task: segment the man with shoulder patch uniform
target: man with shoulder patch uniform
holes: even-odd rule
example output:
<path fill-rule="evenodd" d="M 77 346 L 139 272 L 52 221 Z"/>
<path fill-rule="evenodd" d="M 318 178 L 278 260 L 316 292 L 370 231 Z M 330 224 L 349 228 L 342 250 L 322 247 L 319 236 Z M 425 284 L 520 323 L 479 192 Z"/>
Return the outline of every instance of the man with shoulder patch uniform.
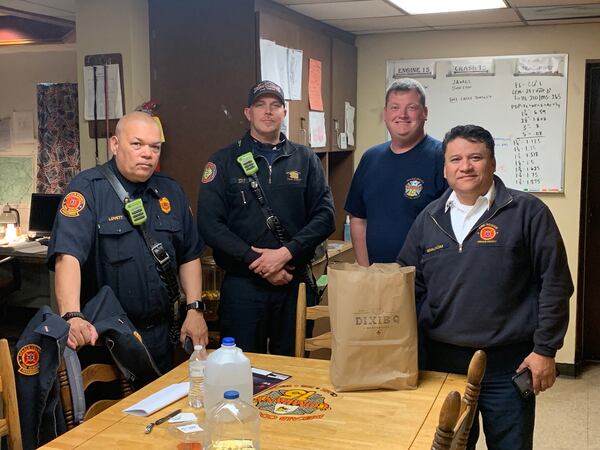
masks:
<path fill-rule="evenodd" d="M 440 196 L 448 188 L 443 176 L 443 158 L 441 150 L 441 142 L 426 134 L 424 128 L 428 113 L 423 86 L 416 80 L 405 78 L 393 82 L 387 89 L 383 117 L 392 140 L 368 149 L 363 155 L 354 175 L 344 209 L 351 215 L 350 224 L 352 242 L 358 265 L 367 266 L 373 263 L 390 263 L 395 261 L 410 227 L 417 216 L 426 205 Z"/>
<path fill-rule="evenodd" d="M 443 144 L 445 163 L 443 171 L 451 189 L 423 210 L 411 228 L 398 258 L 399 264 L 416 267 L 416 294 L 420 339 L 425 349 L 424 359 L 420 357 L 422 368 L 446 372 L 466 373 L 471 358 L 476 350 L 483 349 L 487 355 L 487 368 L 482 382 L 478 405 L 482 417 L 487 446 L 491 450 L 527 450 L 533 447 L 535 396 L 522 396 L 512 383 L 512 376 L 523 370 L 530 370 L 534 394 L 550 389 L 555 381 L 555 354 L 562 345 L 568 324 L 569 302 L 573 287 L 563 240 L 548 207 L 533 195 L 505 187 L 501 179 L 495 175 L 494 139 L 488 131 L 476 125 L 456 126 L 446 134 Z M 474 450 L 480 430 L 477 413 L 466 448 Z"/>
<path fill-rule="evenodd" d="M 70 325 L 68 344 L 73 349 L 96 342 L 98 333 L 82 313 L 82 306 L 104 285 L 111 287 L 129 318 L 138 330 L 159 368 L 164 372 L 172 368 L 172 348 L 168 332 L 183 342 L 189 336 L 195 344 L 207 344 L 208 338 L 201 299 L 201 268 L 199 258 L 202 248 L 185 193 L 174 180 L 155 171 L 160 155 L 162 140 L 160 128 L 152 117 L 143 112 L 132 112 L 120 119 L 110 145 L 114 158 L 102 166 L 83 171 L 71 181 L 56 218 L 48 251 L 48 265 L 56 272 L 55 290 L 60 314 Z M 179 295 L 178 276 L 189 308 L 179 334 L 175 326 L 173 298 Z M 117 193 L 119 184 L 130 198 L 124 203 Z"/>
<path fill-rule="evenodd" d="M 289 141 L 280 131 L 286 112 L 283 90 L 276 83 L 262 80 L 250 90 L 247 108 L 243 111 L 250 124 L 250 130 L 241 140 L 213 154 L 205 167 L 200 186 L 198 204 L 198 227 L 206 243 L 213 248 L 215 260 L 226 272 L 221 289 L 219 317 L 221 336 L 233 336 L 240 347 L 245 351 L 290 355 L 294 354 L 296 300 L 299 282 L 308 281 L 307 264 L 313 256 L 316 246 L 323 242 L 335 229 L 332 196 L 326 181 L 322 166 L 316 154 L 306 147 Z M 310 301 L 314 301 L 312 289 L 307 289 Z"/>

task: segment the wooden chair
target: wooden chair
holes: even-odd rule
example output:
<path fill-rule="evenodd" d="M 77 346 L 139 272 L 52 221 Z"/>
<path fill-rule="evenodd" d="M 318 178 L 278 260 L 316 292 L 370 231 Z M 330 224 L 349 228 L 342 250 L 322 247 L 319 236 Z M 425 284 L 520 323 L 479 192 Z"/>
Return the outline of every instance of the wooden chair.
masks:
<path fill-rule="evenodd" d="M 439 422 L 434 438 L 432 446 L 432 450 L 464 450 L 466 446 L 474 419 L 481 387 L 481 381 L 484 375 L 486 367 L 486 354 L 481 350 L 477 350 L 473 356 L 470 362 L 467 375 L 467 383 L 464 394 L 461 401 L 460 394 L 455 391 L 449 393 L 441 410 Z"/>
<path fill-rule="evenodd" d="M 12 360 L 7 339 L 0 339 L 0 392 L 3 404 L 4 418 L 0 418 L 0 437 L 7 437 L 8 443 L 9 450 L 23 450 L 16 390 L 15 379 Z"/>
<path fill-rule="evenodd" d="M 107 383 L 119 380 L 121 399 L 133 393 L 133 388 L 115 365 L 109 364 L 91 364 L 82 370 L 83 391 L 85 391 L 92 383 L 99 382 Z M 60 396 L 67 428 L 69 430 L 79 424 L 75 422 L 73 400 L 66 367 L 63 359 L 60 364 L 58 371 L 58 377 L 60 388 Z M 119 399 L 103 399 L 95 402 L 86 409 L 84 416 L 83 421 L 88 420 L 119 401 Z"/>
<path fill-rule="evenodd" d="M 327 332 L 315 337 L 310 338 L 306 338 L 306 320 L 315 320 L 321 318 L 329 318 L 329 307 L 324 305 L 319 305 L 308 307 L 306 305 L 306 283 L 300 283 L 298 289 L 297 306 L 296 323 L 295 346 L 295 357 L 305 357 L 305 351 L 311 351 L 323 348 L 331 349 L 331 342 L 332 336 L 331 331 Z"/>

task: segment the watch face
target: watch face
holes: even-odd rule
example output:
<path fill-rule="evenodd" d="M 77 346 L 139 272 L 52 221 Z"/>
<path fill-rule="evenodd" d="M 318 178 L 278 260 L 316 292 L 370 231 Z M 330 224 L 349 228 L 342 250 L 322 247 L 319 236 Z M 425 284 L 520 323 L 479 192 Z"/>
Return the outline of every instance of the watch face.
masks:
<path fill-rule="evenodd" d="M 199 301 L 195 301 L 187 305 L 187 310 L 195 310 L 204 312 L 205 310 L 205 305 L 203 302 Z"/>

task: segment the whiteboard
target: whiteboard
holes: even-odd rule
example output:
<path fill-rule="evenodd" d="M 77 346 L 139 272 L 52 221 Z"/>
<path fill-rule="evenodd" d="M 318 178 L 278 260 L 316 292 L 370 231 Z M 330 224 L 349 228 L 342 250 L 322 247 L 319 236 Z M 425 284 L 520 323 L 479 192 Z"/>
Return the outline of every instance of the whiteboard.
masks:
<path fill-rule="evenodd" d="M 408 77 L 418 79 L 426 89 L 426 101 L 429 113 L 426 128 L 427 134 L 442 140 L 446 132 L 456 125 L 473 124 L 483 126 L 494 136 L 497 167 L 496 174 L 510 187 L 531 192 L 563 192 L 563 187 L 567 86 L 567 54 L 550 54 L 546 55 L 527 55 L 387 61 L 387 86 L 395 79 Z"/>

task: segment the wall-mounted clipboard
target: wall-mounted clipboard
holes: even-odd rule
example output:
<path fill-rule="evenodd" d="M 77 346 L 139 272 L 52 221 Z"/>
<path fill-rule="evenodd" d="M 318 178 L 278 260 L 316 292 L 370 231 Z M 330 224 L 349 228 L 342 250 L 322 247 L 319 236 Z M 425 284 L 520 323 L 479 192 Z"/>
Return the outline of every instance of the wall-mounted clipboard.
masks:
<path fill-rule="evenodd" d="M 114 134 L 115 128 L 119 119 L 125 112 L 123 72 L 123 59 L 121 53 L 86 55 L 84 59 L 84 75 L 85 103 L 84 118 L 88 121 L 90 138 L 106 138 Z M 108 121 L 105 112 L 108 103 Z"/>

